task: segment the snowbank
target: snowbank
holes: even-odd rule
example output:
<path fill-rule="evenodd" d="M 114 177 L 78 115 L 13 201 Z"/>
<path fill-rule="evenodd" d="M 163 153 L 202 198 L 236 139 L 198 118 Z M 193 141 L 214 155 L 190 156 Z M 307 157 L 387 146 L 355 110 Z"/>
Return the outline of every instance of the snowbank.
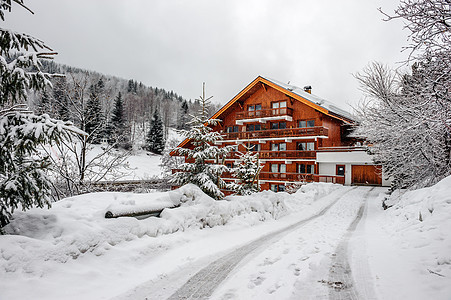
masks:
<path fill-rule="evenodd" d="M 410 278 L 403 278 L 404 281 L 394 285 L 393 289 L 402 290 L 401 284 L 406 284 L 405 289 L 413 291 L 410 299 L 428 298 L 441 299 L 450 299 L 451 295 L 451 176 L 442 180 L 434 186 L 417 190 L 393 194 L 388 201 L 394 205 L 382 214 L 379 223 L 391 244 L 392 250 L 379 260 L 376 264 L 380 265 L 389 260 L 391 255 L 399 268 L 403 268 L 405 273 Z M 387 274 L 386 278 L 391 278 L 394 274 Z"/>
<path fill-rule="evenodd" d="M 115 245 L 147 236 L 152 237 L 192 229 L 199 229 L 228 224 L 239 224 L 243 226 L 250 226 L 262 221 L 279 218 L 291 212 L 298 211 L 312 203 L 317 198 L 338 187 L 331 184 L 314 184 L 306 186 L 295 194 L 264 192 L 248 196 L 232 196 L 220 201 L 216 201 L 205 194 L 195 185 L 187 185 L 173 191 L 147 194 L 117 193 L 108 192 L 87 194 L 69 198 L 55 203 L 51 209 L 35 209 L 25 212 L 16 211 L 13 216 L 11 223 L 3 229 L 8 235 L 0 237 L 0 250 L 4 259 L 0 264 L 0 270 L 14 272 L 24 267 L 26 263 L 36 259 L 54 260 L 64 262 L 89 253 L 99 256 L 104 254 Z M 133 218 L 104 219 L 105 211 L 112 210 L 119 212 L 135 212 L 177 206 L 171 209 L 164 209 L 159 218 L 153 217 L 141 220 Z"/>

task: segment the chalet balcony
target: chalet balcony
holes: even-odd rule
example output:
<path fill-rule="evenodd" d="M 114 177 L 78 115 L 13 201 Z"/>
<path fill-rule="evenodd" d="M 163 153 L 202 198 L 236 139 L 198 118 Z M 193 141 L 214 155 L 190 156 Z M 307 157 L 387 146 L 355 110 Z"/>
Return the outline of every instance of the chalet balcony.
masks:
<path fill-rule="evenodd" d="M 248 140 L 253 139 L 257 140 L 260 139 L 283 138 L 287 138 L 306 137 L 310 136 L 314 137 L 317 136 L 321 136 L 328 137 L 328 129 L 324 127 L 307 127 L 305 128 L 297 128 L 281 129 L 265 130 L 257 131 L 235 132 L 225 133 L 223 136 L 224 140 Z"/>
<path fill-rule="evenodd" d="M 305 181 L 310 182 L 314 181 L 314 174 L 310 174 L 290 173 L 279 173 L 265 172 L 261 172 L 259 175 L 259 180 L 264 180 L 285 181 L 289 181 L 294 182 Z"/>
<path fill-rule="evenodd" d="M 340 184 L 345 184 L 345 176 L 331 175 L 314 175 L 313 177 L 316 183 L 317 182 L 333 183 Z"/>
<path fill-rule="evenodd" d="M 263 151 L 259 152 L 259 158 L 262 159 L 295 159 L 299 158 L 306 159 L 312 159 L 316 158 L 316 152 L 314 151 L 307 151 L 291 150 L 293 151 L 287 150 L 289 151 Z"/>
<path fill-rule="evenodd" d="M 258 121 L 262 123 L 266 123 L 266 121 L 277 120 L 283 120 L 292 121 L 293 112 L 292 108 L 285 107 L 283 108 L 275 108 L 267 109 L 252 111 L 242 111 L 236 113 L 236 124 L 241 125 L 246 122 L 253 122 Z"/>
<path fill-rule="evenodd" d="M 299 158 L 304 159 L 315 159 L 316 157 L 316 152 L 314 151 L 305 151 L 293 150 L 290 150 L 286 151 L 260 151 L 258 152 L 260 160 L 261 159 L 295 159 Z M 227 157 L 227 158 L 232 159 L 236 159 L 240 158 L 240 152 L 230 152 Z"/>

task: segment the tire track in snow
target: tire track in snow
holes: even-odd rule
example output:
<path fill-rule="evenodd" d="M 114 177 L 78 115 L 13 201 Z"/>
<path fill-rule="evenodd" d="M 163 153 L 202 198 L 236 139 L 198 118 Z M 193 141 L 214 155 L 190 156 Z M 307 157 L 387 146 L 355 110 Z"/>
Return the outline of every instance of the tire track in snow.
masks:
<path fill-rule="evenodd" d="M 352 299 L 350 300 L 367 299 L 371 296 L 367 294 L 362 299 L 354 286 L 349 262 L 348 249 L 349 240 L 356 229 L 363 216 L 364 212 L 366 208 L 369 195 L 374 189 L 374 187 L 364 194 L 363 202 L 358 211 L 357 215 L 353 221 L 349 226 L 346 233 L 339 243 L 332 258 L 331 267 L 329 271 L 329 280 L 326 282 L 329 286 L 329 299 L 333 300 Z M 370 278 L 362 278 L 362 280 L 367 280 Z"/>
<path fill-rule="evenodd" d="M 268 243 L 272 240 L 277 238 L 279 239 L 309 222 L 323 215 L 348 193 L 355 189 L 355 187 L 344 192 L 334 201 L 323 209 L 318 213 L 308 218 L 282 229 L 262 237 L 233 251 L 226 255 L 214 261 L 198 272 L 193 276 L 181 287 L 173 294 L 168 298 L 169 300 L 186 299 L 208 299 L 219 285 L 238 264 L 248 255 L 257 249 Z"/>

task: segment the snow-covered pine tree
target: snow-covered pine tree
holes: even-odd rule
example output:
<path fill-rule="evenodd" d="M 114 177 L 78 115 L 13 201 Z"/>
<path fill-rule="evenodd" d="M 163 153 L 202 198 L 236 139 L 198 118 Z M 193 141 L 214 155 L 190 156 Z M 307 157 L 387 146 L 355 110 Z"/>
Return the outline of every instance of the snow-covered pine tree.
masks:
<path fill-rule="evenodd" d="M 220 177 L 224 172 L 228 172 L 229 168 L 222 162 L 231 150 L 229 146 L 221 147 L 215 146 L 215 142 L 222 139 L 220 133 L 212 130 L 211 126 L 215 126 L 221 121 L 216 119 L 208 119 L 208 109 L 210 97 L 206 99 L 205 92 L 205 83 L 203 89 L 203 93 L 199 100 L 201 105 L 200 116 L 193 116 L 189 123 L 191 130 L 181 130 L 180 132 L 183 137 L 189 139 L 192 147 L 186 148 L 176 148 L 177 155 L 185 156 L 188 162 L 181 164 L 171 178 L 171 182 L 180 185 L 191 183 L 196 185 L 208 195 L 215 199 L 220 199 L 224 197 L 224 193 L 220 190 L 227 187 L 226 182 Z"/>
<path fill-rule="evenodd" d="M 98 144 L 101 143 L 104 124 L 104 118 L 102 110 L 101 103 L 99 97 L 100 93 L 99 88 L 97 84 L 90 85 L 90 91 L 89 98 L 86 105 L 85 112 L 85 126 L 84 130 L 88 133 L 88 143 Z"/>
<path fill-rule="evenodd" d="M 164 150 L 165 146 L 164 131 L 163 125 L 158 109 L 155 109 L 150 124 L 150 128 L 147 134 L 146 139 L 146 144 L 145 149 L 156 154 L 162 154 Z"/>
<path fill-rule="evenodd" d="M 44 143 L 59 142 L 73 132 L 81 132 L 69 123 L 52 119 L 46 114 L 39 116 L 33 114 L 26 106 L 27 93 L 29 89 L 40 91 L 44 90 L 46 86 L 50 86 L 50 79 L 52 75 L 40 71 L 40 59 L 50 59 L 55 53 L 40 40 L 26 34 L 0 28 L 0 168 L 0 227 L 7 224 L 12 212 L 19 207 L 25 210 L 35 206 L 39 207 L 50 206 L 51 183 L 46 173 L 49 167 L 49 159 L 36 149 Z M 0 0 L 0 19 L 4 21 L 6 11 L 12 11 L 12 1 L 29 10 L 22 0 Z M 44 51 L 38 53 L 38 48 Z M 35 52 L 28 52 L 29 48 Z M 17 52 L 24 53 L 17 56 Z"/>
<path fill-rule="evenodd" d="M 113 142 L 122 147 L 127 147 L 128 143 L 129 137 L 126 132 L 127 131 L 125 118 L 124 105 L 121 92 L 119 92 L 115 100 L 114 108 L 113 108 L 110 128 L 112 129 L 112 136 Z"/>
<path fill-rule="evenodd" d="M 166 143 L 165 148 L 160 159 L 161 163 L 160 166 L 162 170 L 162 174 L 166 179 L 166 177 L 170 177 L 172 174 L 172 170 L 175 169 L 179 168 L 180 165 L 184 163 L 184 158 L 179 156 L 171 156 L 170 154 L 174 148 L 175 149 L 180 143 L 180 140 L 176 138 L 170 138 Z"/>
<path fill-rule="evenodd" d="M 189 109 L 188 104 L 186 100 L 184 100 L 181 105 L 179 111 L 177 122 L 177 129 L 180 130 L 184 130 L 188 129 L 188 125 L 187 124 L 189 121 L 189 117 L 188 113 Z"/>
<path fill-rule="evenodd" d="M 247 195 L 261 191 L 260 190 L 260 186 L 258 182 L 258 176 L 260 172 L 263 167 L 260 162 L 258 157 L 258 153 L 250 151 L 249 150 L 244 153 L 240 153 L 239 159 L 235 162 L 234 167 L 230 170 L 234 176 L 238 181 L 230 184 L 229 188 L 239 195 Z"/>
<path fill-rule="evenodd" d="M 40 96 L 39 101 L 36 105 L 35 112 L 38 114 L 49 113 L 51 110 L 50 98 L 48 93 L 45 89 Z"/>
<path fill-rule="evenodd" d="M 70 110 L 70 103 L 67 94 L 67 82 L 66 77 L 58 77 L 54 79 L 53 91 L 53 95 L 54 107 L 51 112 L 51 116 L 53 116 L 59 119 L 66 121 L 71 121 Z"/>

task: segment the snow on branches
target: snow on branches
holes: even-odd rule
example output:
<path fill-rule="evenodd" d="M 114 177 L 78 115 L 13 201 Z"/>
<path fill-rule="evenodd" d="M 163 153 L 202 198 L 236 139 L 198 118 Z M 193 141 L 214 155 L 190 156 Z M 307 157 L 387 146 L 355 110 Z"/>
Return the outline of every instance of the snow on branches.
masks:
<path fill-rule="evenodd" d="M 447 0 L 402 0 L 393 17 L 385 13 L 387 20 L 404 19 L 406 26 L 411 32 L 410 37 L 411 43 L 409 47 L 412 51 L 407 62 L 412 64 L 410 74 L 400 74 L 379 63 L 374 63 L 356 76 L 369 100 L 360 108 L 361 121 L 356 133 L 367 138 L 374 145 L 370 149 L 375 161 L 383 165 L 386 173 L 392 177 L 393 188 L 416 188 L 432 185 L 447 176 L 451 175 L 451 97 L 450 93 L 451 81 L 451 3 Z"/>
<path fill-rule="evenodd" d="M 231 171 L 234 176 L 238 181 L 231 184 L 229 188 L 235 191 L 239 195 L 249 195 L 260 191 L 260 187 L 258 183 L 258 176 L 263 166 L 260 162 L 258 157 L 258 153 L 254 153 L 248 150 L 248 151 L 244 153 L 240 153 L 240 156 L 238 160 L 234 165 Z"/>
<path fill-rule="evenodd" d="M 49 79 L 54 75 L 41 72 L 39 59 L 47 59 L 57 53 L 49 52 L 38 52 L 38 48 L 53 51 L 41 41 L 26 34 L 0 28 L 0 227 L 6 225 L 11 214 L 14 210 L 20 207 L 24 210 L 35 206 L 42 207 L 50 204 L 51 183 L 46 172 L 50 165 L 48 156 L 44 155 L 38 149 L 42 144 L 51 143 L 59 143 L 70 135 L 83 133 L 69 123 L 52 119 L 47 115 L 36 116 L 28 111 L 25 103 L 29 88 L 36 91 L 44 90 L 46 86 L 51 86 Z M 22 0 L 1 0 L 0 5 L 0 19 L 4 20 L 4 11 L 11 11 L 12 1 L 29 10 L 24 4 Z"/>
<path fill-rule="evenodd" d="M 46 171 L 49 166 L 49 158 L 36 149 L 41 145 L 54 142 L 58 143 L 63 139 L 68 137 L 71 132 L 82 134 L 78 129 L 74 127 L 69 123 L 52 119 L 46 114 L 39 116 L 29 113 L 24 113 L 20 111 L 8 110 L 10 111 L 3 111 L 0 121 L 0 227 L 6 225 L 11 214 L 16 208 L 28 209 L 34 206 L 42 207 L 45 205 L 50 205 L 50 193 L 51 183 L 47 176 Z"/>
<path fill-rule="evenodd" d="M 196 185 L 204 192 L 211 197 L 217 199 L 224 198 L 224 193 L 220 190 L 228 185 L 221 177 L 224 172 L 228 172 L 229 168 L 224 163 L 224 159 L 231 150 L 230 146 L 221 147 L 215 146 L 215 142 L 222 139 L 221 133 L 212 130 L 211 126 L 215 126 L 221 121 L 216 119 L 208 119 L 209 98 L 205 98 L 205 83 L 203 89 L 203 94 L 200 98 L 201 106 L 200 116 L 193 116 L 190 123 L 191 130 L 180 130 L 182 136 L 190 141 L 192 147 L 188 148 L 176 148 L 176 155 L 185 156 L 187 161 L 178 167 L 178 172 L 174 173 L 171 182 L 180 185 L 191 183 Z"/>

